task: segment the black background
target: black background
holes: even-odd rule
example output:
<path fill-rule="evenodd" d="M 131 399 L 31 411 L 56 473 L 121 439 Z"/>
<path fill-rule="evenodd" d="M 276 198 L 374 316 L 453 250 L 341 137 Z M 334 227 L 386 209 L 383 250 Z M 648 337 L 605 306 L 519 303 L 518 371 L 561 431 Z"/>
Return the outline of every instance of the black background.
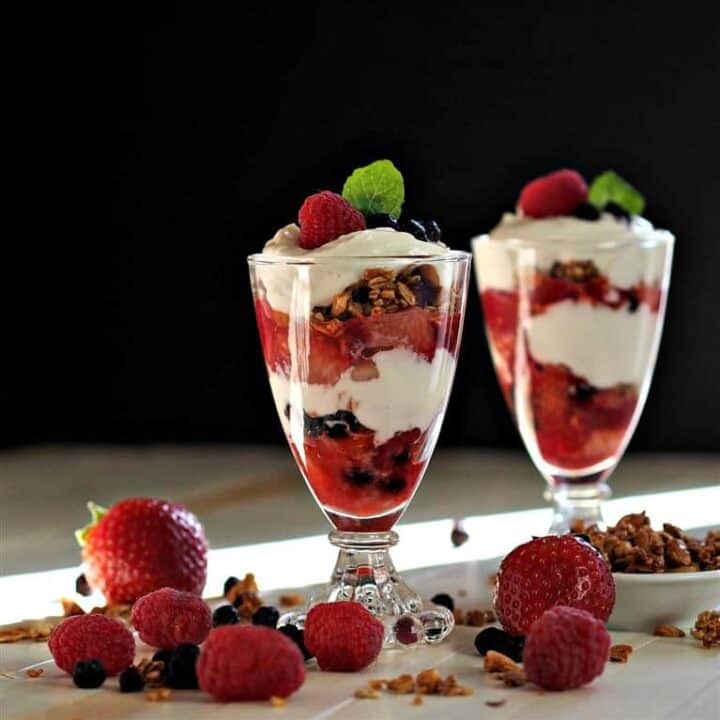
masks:
<path fill-rule="evenodd" d="M 720 447 L 719 323 L 720 237 L 717 217 L 720 200 L 720 14 L 717 3 L 517 2 L 443 3 L 432 9 L 386 3 L 321 3 L 310 6 L 251 5 L 178 7 L 165 3 L 142 10 L 119 9 L 95 40 L 107 62 L 67 44 L 55 59 L 78 72 L 74 80 L 48 63 L 53 97 L 62 99 L 48 123 L 70 133 L 62 158 L 85 156 L 86 176 L 39 187 L 39 197 L 60 192 L 74 201 L 64 220 L 93 246 L 87 253 L 71 246 L 61 265 L 63 291 L 46 298 L 46 353 L 24 368 L 39 401 L 19 416 L 4 440 L 10 444 L 40 441 L 152 442 L 159 441 L 282 442 L 262 365 L 250 299 L 245 256 L 260 249 L 276 228 L 294 219 L 304 196 L 318 189 L 339 189 L 351 169 L 380 157 L 391 157 L 404 173 L 408 211 L 439 219 L 450 246 L 467 249 L 469 237 L 492 227 L 528 179 L 558 167 L 575 167 L 589 177 L 611 167 L 645 192 L 648 218 L 678 235 L 665 334 L 651 393 L 632 446 L 639 449 L 716 450 Z M 457 382 L 441 439 L 445 445 L 520 446 L 492 372 L 475 293 L 470 296 Z M 106 113 L 94 105 L 100 92 L 110 100 Z M 110 188 L 99 181 L 110 170 Z"/>

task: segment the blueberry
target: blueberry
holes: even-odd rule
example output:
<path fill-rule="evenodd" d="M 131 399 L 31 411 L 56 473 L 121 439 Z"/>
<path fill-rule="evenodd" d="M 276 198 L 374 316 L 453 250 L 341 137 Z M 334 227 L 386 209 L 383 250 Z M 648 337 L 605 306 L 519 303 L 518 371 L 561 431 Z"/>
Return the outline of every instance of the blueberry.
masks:
<path fill-rule="evenodd" d="M 483 656 L 490 650 L 502 653 L 516 662 L 522 662 L 522 655 L 524 647 L 525 638 L 521 636 L 511 636 L 503 630 L 495 627 L 490 627 L 481 631 L 476 637 L 474 641 L 475 646 L 479 654 Z"/>
<path fill-rule="evenodd" d="M 92 590 L 89 585 L 86 578 L 84 573 L 77 577 L 75 587 L 76 591 L 79 595 L 87 597 L 92 594 Z"/>
<path fill-rule="evenodd" d="M 234 607 L 230 605 L 221 605 L 213 612 L 213 627 L 224 625 L 238 624 L 238 614 Z"/>
<path fill-rule="evenodd" d="M 627 296 L 628 308 L 628 312 L 632 314 L 636 312 L 639 306 L 639 300 L 636 293 L 631 291 Z"/>
<path fill-rule="evenodd" d="M 326 434 L 332 439 L 342 439 L 348 437 L 348 427 L 343 423 L 334 423 L 327 426 Z"/>
<path fill-rule="evenodd" d="M 402 230 L 411 234 L 418 239 L 424 241 L 429 241 L 427 230 L 424 223 L 420 220 L 416 219 L 406 219 L 401 224 L 401 228 Z"/>
<path fill-rule="evenodd" d="M 590 203 L 581 203 L 575 210 L 573 214 L 576 218 L 592 221 L 598 220 L 600 217 L 600 213 L 596 206 Z"/>
<path fill-rule="evenodd" d="M 405 489 L 406 485 L 406 482 L 404 478 L 400 476 L 393 476 L 383 482 L 382 489 L 388 492 L 393 494 L 398 493 Z"/>
<path fill-rule="evenodd" d="M 430 242 L 438 243 L 442 242 L 442 232 L 440 227 L 436 220 L 426 220 L 425 225 L 427 237 Z"/>
<path fill-rule="evenodd" d="M 273 628 L 275 628 L 279 619 L 280 614 L 276 608 L 269 606 L 261 606 L 252 616 L 252 624 L 257 625 L 261 625 Z"/>
<path fill-rule="evenodd" d="M 582 403 L 588 401 L 597 391 L 596 387 L 584 381 L 580 380 L 569 386 L 568 391 L 568 395 L 575 400 Z"/>
<path fill-rule="evenodd" d="M 131 666 L 121 673 L 119 677 L 119 683 L 120 691 L 124 693 L 141 691 L 145 687 L 145 682 L 138 670 L 135 666 Z"/>
<path fill-rule="evenodd" d="M 223 592 L 226 596 L 230 591 L 236 584 L 240 582 L 238 578 L 233 576 L 229 576 L 225 582 Z M 289 417 L 289 404 L 287 407 L 287 413 Z"/>
<path fill-rule="evenodd" d="M 245 596 L 243 593 L 239 593 L 234 599 L 232 603 L 232 607 L 237 609 L 241 607 L 245 602 Z"/>
<path fill-rule="evenodd" d="M 153 661 L 160 661 L 167 665 L 169 661 L 172 656 L 172 650 L 162 649 L 157 651 L 156 651 L 152 658 Z"/>
<path fill-rule="evenodd" d="M 469 539 L 469 535 L 465 530 L 458 526 L 455 526 L 451 533 L 451 541 L 454 547 L 458 547 L 464 544 Z"/>
<path fill-rule="evenodd" d="M 178 689 L 198 689 L 198 684 L 196 669 L 196 665 L 200 651 L 198 646 L 191 644 L 181 644 L 173 651 L 172 656 L 166 668 L 166 683 L 168 687 Z"/>
<path fill-rule="evenodd" d="M 358 486 L 364 486 L 373 482 L 374 477 L 372 473 L 368 471 L 356 468 L 354 468 L 345 474 L 351 484 Z"/>
<path fill-rule="evenodd" d="M 613 201 L 609 201 L 604 207 L 603 210 L 608 213 L 612 215 L 618 219 L 628 221 L 630 218 L 630 213 L 617 203 Z"/>
<path fill-rule="evenodd" d="M 314 656 L 306 649 L 304 642 L 304 632 L 291 623 L 278 628 L 278 630 L 292 640 L 298 647 L 301 651 L 305 660 L 308 660 Z"/>
<path fill-rule="evenodd" d="M 399 226 L 397 218 L 389 214 L 380 213 L 376 214 L 370 214 L 365 217 L 366 226 L 368 228 L 388 227 L 397 230 Z"/>
<path fill-rule="evenodd" d="M 397 465 L 404 465 L 409 461 L 410 457 L 409 453 L 407 449 L 406 449 L 401 452 L 393 457 L 393 462 Z"/>
<path fill-rule="evenodd" d="M 101 662 L 96 659 L 88 659 L 90 660 L 80 661 L 75 665 L 73 673 L 73 681 L 78 688 L 87 689 L 98 688 L 103 684 L 106 678 L 106 672 Z"/>
<path fill-rule="evenodd" d="M 446 608 L 452 612 L 455 608 L 455 604 L 453 598 L 449 594 L 443 593 L 439 593 L 432 597 L 431 600 L 434 604 L 439 605 Z"/>

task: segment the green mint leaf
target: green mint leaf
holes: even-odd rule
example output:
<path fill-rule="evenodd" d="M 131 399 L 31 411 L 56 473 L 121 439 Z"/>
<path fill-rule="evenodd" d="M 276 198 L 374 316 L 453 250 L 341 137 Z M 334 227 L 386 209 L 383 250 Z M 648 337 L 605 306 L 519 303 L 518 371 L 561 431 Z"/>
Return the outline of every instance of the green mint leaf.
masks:
<path fill-rule="evenodd" d="M 379 214 L 390 214 L 396 217 L 400 215 L 404 197 L 404 183 L 402 175 L 390 160 L 383 159 L 374 162 L 364 167 L 356 169 L 347 179 L 343 187 L 342 196 L 364 215 Z"/>
<path fill-rule="evenodd" d="M 609 202 L 615 202 L 632 215 L 638 215 L 642 213 L 645 206 L 644 197 L 633 187 L 612 170 L 608 170 L 595 178 L 590 186 L 588 196 L 590 202 L 601 210 Z"/>
<path fill-rule="evenodd" d="M 104 516 L 108 511 L 107 509 L 91 501 L 86 504 L 91 514 L 91 522 L 82 528 L 75 531 L 75 536 L 76 540 L 81 547 L 85 546 L 87 538 L 91 531 Z"/>

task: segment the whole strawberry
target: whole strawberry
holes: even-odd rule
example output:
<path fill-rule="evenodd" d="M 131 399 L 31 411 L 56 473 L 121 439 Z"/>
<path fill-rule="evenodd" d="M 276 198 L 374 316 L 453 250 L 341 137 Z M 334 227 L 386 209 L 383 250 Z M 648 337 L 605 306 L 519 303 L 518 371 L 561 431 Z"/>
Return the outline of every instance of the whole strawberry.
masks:
<path fill-rule="evenodd" d="M 313 606 L 307 615 L 304 630 L 305 634 L 304 638 L 307 649 L 316 659 L 320 668 L 327 671 L 359 671 L 371 664 L 378 656 L 382 648 L 384 637 L 384 626 L 359 602 L 341 602 L 321 603 Z"/>
<path fill-rule="evenodd" d="M 609 567 L 598 551 L 590 544 L 572 535 L 537 537 L 514 549 L 503 559 L 498 573 L 495 600 L 495 610 L 499 620 L 506 631 L 513 635 L 525 635 L 534 621 L 548 609 L 559 604 L 585 610 L 604 622 L 610 617 L 615 601 L 615 584 Z"/>
<path fill-rule="evenodd" d="M 53 629 L 47 644 L 57 666 L 67 673 L 72 674 L 77 663 L 89 660 L 100 661 L 107 675 L 114 675 L 127 669 L 133 662 L 135 651 L 135 643 L 131 633 L 120 621 L 98 614 L 72 616 L 64 620 Z"/>
<path fill-rule="evenodd" d="M 78 540 L 83 547 L 82 556 L 85 563 L 85 573 L 90 586 L 102 592 L 109 604 L 131 603 L 146 594 L 164 587 L 200 594 L 205 584 L 207 561 L 207 544 L 202 526 L 194 515 L 181 505 L 158 499 L 142 498 L 131 498 L 119 502 L 107 511 L 91 502 L 89 506 L 94 522 L 76 533 Z"/>
<path fill-rule="evenodd" d="M 224 625 L 212 630 L 203 648 L 197 666 L 197 675 L 200 688 L 220 701 L 247 700 L 266 700 L 272 697 L 286 697 L 297 690 L 304 683 L 306 672 L 303 657 L 296 645 L 282 633 L 268 627 L 251 625 Z"/>
<path fill-rule="evenodd" d="M 162 649 L 173 649 L 182 644 L 198 645 L 206 639 L 212 627 L 212 615 L 209 607 L 199 596 L 193 593 L 178 591 L 167 587 L 152 592 L 138 599 L 133 606 L 131 620 L 141 640 L 147 644 Z"/>
<path fill-rule="evenodd" d="M 524 649 L 523 659 L 525 674 L 530 681 L 545 689 L 557 691 L 580 687 L 603 673 L 607 661 L 610 644 L 610 636 L 604 624 L 588 612 L 564 606 L 557 606 L 547 611 L 531 625 Z"/>

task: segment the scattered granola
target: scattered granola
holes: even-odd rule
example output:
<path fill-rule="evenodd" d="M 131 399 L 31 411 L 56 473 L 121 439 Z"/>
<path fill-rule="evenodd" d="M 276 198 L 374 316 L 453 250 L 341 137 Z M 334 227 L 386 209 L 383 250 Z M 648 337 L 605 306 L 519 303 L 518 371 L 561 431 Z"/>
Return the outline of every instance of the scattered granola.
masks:
<path fill-rule="evenodd" d="M 269 699 L 271 706 L 276 707 L 282 707 L 286 705 L 286 700 L 287 699 L 275 696 L 271 696 Z"/>
<path fill-rule="evenodd" d="M 445 678 L 434 668 L 429 668 L 419 673 L 414 677 L 410 674 L 403 674 L 395 678 L 387 680 L 382 679 L 376 680 L 371 680 L 366 688 L 362 688 L 355 693 L 355 697 L 370 698 L 375 698 L 379 696 L 379 691 L 384 689 L 393 694 L 414 694 L 418 697 L 424 695 L 441 695 L 447 697 L 458 696 L 469 696 L 474 694 L 474 690 L 459 683 L 454 675 L 450 675 Z M 422 703 L 412 702 L 416 705 Z"/>
<path fill-rule="evenodd" d="M 86 612 L 74 601 L 65 597 L 61 598 L 61 603 L 63 611 L 63 617 L 67 617 L 77 615 L 82 615 Z"/>
<path fill-rule="evenodd" d="M 38 622 L 33 622 L 29 625 L 15 626 L 0 628 L 0 643 L 13 643 L 25 640 L 42 641 L 46 641 L 50 635 L 57 622 L 43 621 Z"/>
<path fill-rule="evenodd" d="M 473 627 L 482 627 L 496 621 L 495 613 L 491 610 L 473 609 L 466 611 L 456 607 L 453 613 L 456 625 L 463 625 Z"/>
<path fill-rule="evenodd" d="M 37 678 L 41 676 L 44 672 L 43 668 L 30 668 L 25 671 L 26 676 L 29 678 Z"/>
<path fill-rule="evenodd" d="M 163 686 L 165 682 L 165 662 L 158 660 L 153 660 L 150 658 L 143 658 L 136 664 L 136 668 L 148 688 L 158 688 Z"/>
<path fill-rule="evenodd" d="M 631 645 L 625 644 L 618 644 L 610 647 L 609 654 L 609 662 L 627 663 L 634 649 Z"/>
<path fill-rule="evenodd" d="M 403 674 L 395 678 L 387 681 L 386 687 L 389 692 L 397 694 L 409 694 L 415 692 L 415 681 L 412 675 L 408 674 Z"/>
<path fill-rule="evenodd" d="M 669 637 L 678 638 L 685 637 L 686 633 L 678 627 L 671 625 L 663 624 L 656 627 L 653 632 L 653 635 L 663 637 Z"/>
<path fill-rule="evenodd" d="M 359 689 L 354 692 L 354 697 L 358 699 L 376 699 L 380 697 L 380 693 L 376 690 L 369 687 L 365 687 Z"/>
<path fill-rule="evenodd" d="M 714 610 L 708 610 L 700 613 L 691 632 L 692 636 L 702 642 L 703 648 L 720 647 L 720 611 Z"/>
<path fill-rule="evenodd" d="M 416 695 L 411 702 L 411 705 L 415 706 L 419 706 L 423 704 L 424 701 L 421 695 Z"/>
<path fill-rule="evenodd" d="M 502 680 L 503 684 L 509 687 L 519 687 L 525 685 L 526 681 L 526 677 L 523 671 L 521 669 L 517 670 L 509 671 L 501 673 L 498 677 Z"/>
<path fill-rule="evenodd" d="M 489 699 L 485 701 L 485 705 L 489 707 L 500 707 L 506 704 L 507 700 L 503 698 L 498 699 Z"/>
<path fill-rule="evenodd" d="M 304 596 L 298 593 L 290 594 L 281 595 L 278 600 L 280 607 L 292 607 L 297 606 L 303 604 L 305 600 Z"/>
<path fill-rule="evenodd" d="M 488 650 L 484 659 L 484 670 L 489 673 L 493 674 L 498 673 L 513 672 L 522 671 L 521 666 L 510 658 L 503 654 L 493 650 Z"/>
<path fill-rule="evenodd" d="M 368 686 L 375 690 L 380 690 L 385 688 L 387 684 L 387 681 L 383 679 L 374 679 L 369 681 Z"/>
<path fill-rule="evenodd" d="M 570 531 L 582 534 L 603 554 L 614 572 L 639 573 L 678 572 L 693 572 L 720 569 L 720 530 L 710 530 L 704 540 L 689 537 L 679 527 L 664 522 L 662 531 L 653 530 L 645 511 L 623 516 L 614 527 L 609 527 L 604 532 L 595 525 L 587 525 L 580 521 L 573 524 Z"/>
<path fill-rule="evenodd" d="M 169 699 L 171 695 L 171 689 L 162 687 L 145 693 L 146 700 L 153 702 L 161 701 L 165 701 Z"/>

